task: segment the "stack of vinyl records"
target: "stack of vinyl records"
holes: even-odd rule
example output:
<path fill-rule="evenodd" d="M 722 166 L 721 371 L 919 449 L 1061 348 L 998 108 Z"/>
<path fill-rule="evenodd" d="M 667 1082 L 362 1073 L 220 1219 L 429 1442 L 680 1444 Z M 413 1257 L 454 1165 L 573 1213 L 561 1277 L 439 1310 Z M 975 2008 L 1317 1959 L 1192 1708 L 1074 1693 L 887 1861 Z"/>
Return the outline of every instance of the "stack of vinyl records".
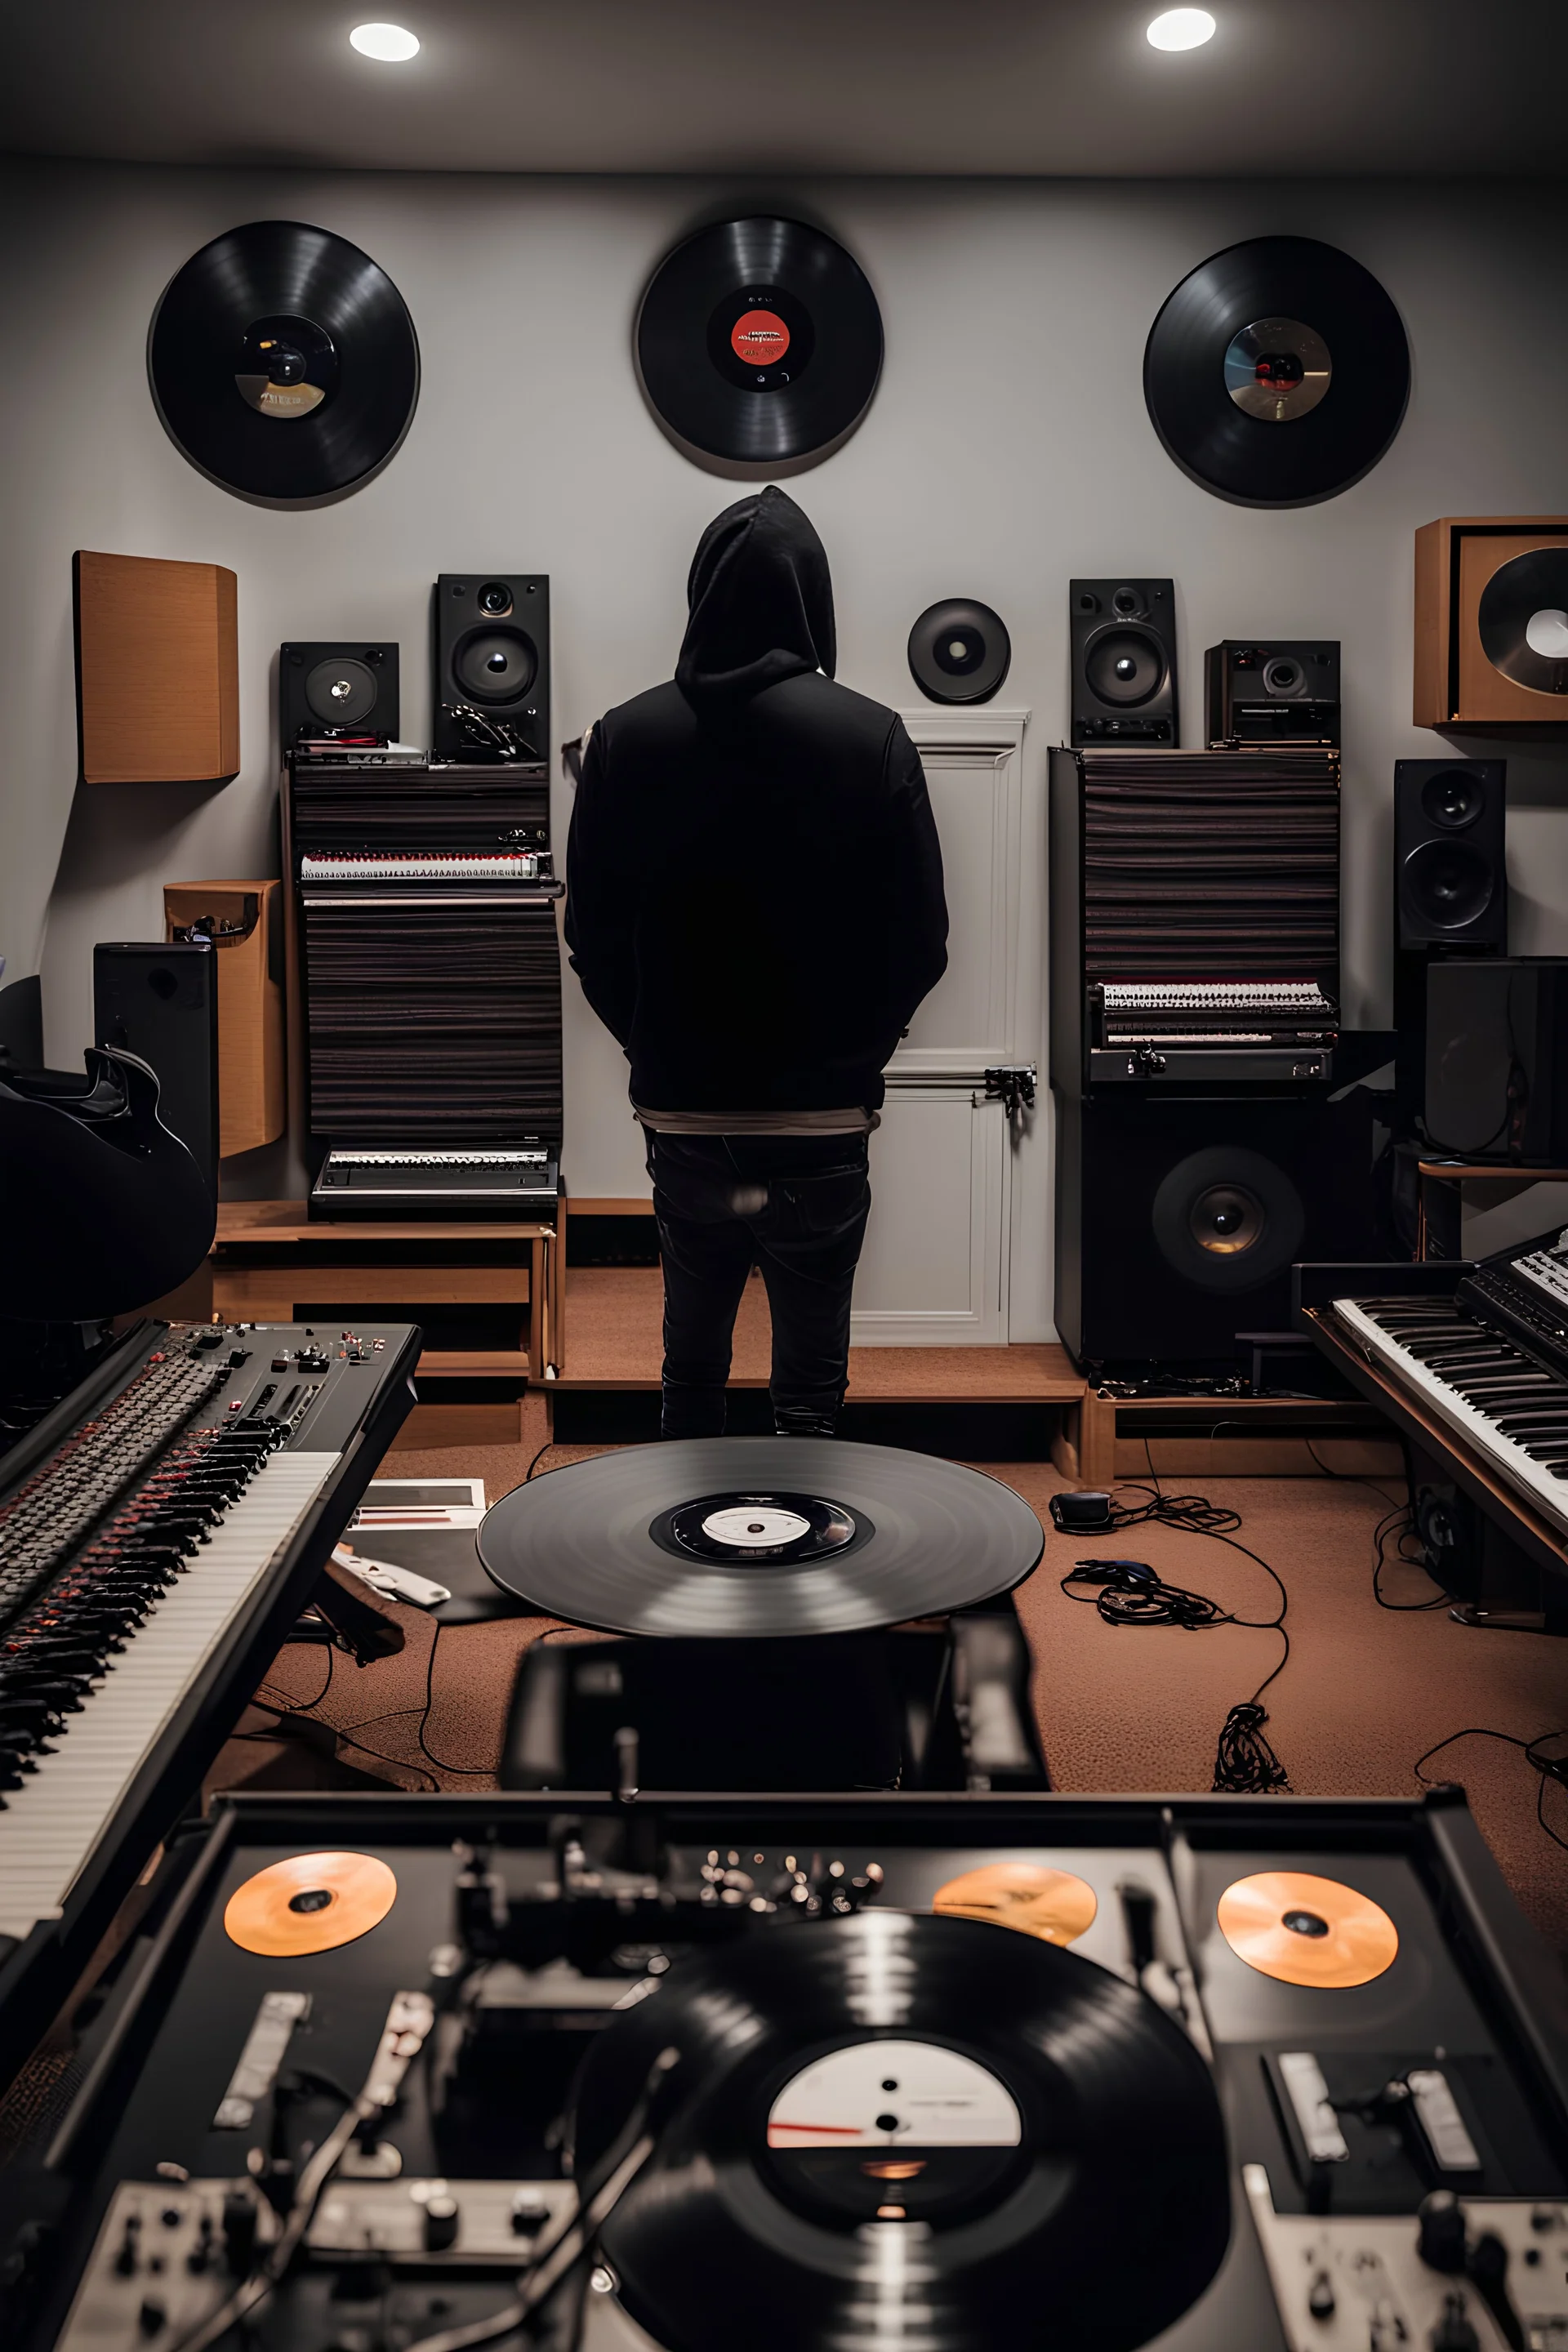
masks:
<path fill-rule="evenodd" d="M 548 799 L 542 772 L 502 768 L 323 768 L 298 760 L 290 778 L 291 855 L 298 881 L 310 1132 L 346 1143 L 448 1145 L 530 1137 L 560 1139 L 563 1119 L 560 960 L 548 835 Z"/>
<path fill-rule="evenodd" d="M 1326 997 L 1337 1002 L 1339 979 L 1340 778 L 1338 753 L 1324 749 L 1271 749 L 1193 752 L 1088 750 L 1080 754 L 1084 978 L 1089 982 L 1138 978 L 1315 980 Z"/>

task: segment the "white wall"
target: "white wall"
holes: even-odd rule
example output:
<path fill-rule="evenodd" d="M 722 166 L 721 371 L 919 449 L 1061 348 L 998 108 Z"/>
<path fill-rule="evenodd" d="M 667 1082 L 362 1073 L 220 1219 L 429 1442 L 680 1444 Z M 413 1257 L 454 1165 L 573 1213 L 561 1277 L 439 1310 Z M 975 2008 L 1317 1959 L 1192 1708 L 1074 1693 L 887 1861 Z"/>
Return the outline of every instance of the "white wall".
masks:
<path fill-rule="evenodd" d="M 1003 701 L 1031 708 L 1026 837 L 1026 1003 L 1041 1008 L 1043 752 L 1065 725 L 1067 579 L 1122 569 L 1176 578 L 1185 741 L 1201 740 L 1201 650 L 1222 635 L 1337 635 L 1345 643 L 1345 971 L 1351 1020 L 1386 1020 L 1391 773 L 1395 756 L 1446 747 L 1409 724 L 1412 531 L 1437 513 L 1549 513 L 1568 509 L 1568 315 L 1562 302 L 1557 207 L 1529 189 L 1469 185 L 846 182 L 742 185 L 26 165 L 0 178 L 7 357 L 0 376 L 5 517 L 0 548 L 0 939 L 11 976 L 43 970 L 51 1058 L 71 1063 L 89 1036 L 91 943 L 158 933 L 163 881 L 273 871 L 275 649 L 284 637 L 393 636 L 403 646 L 404 734 L 423 740 L 428 725 L 427 590 L 438 569 L 540 568 L 552 577 L 556 739 L 672 668 L 691 543 L 734 490 L 679 456 L 647 414 L 629 363 L 630 328 L 643 282 L 667 246 L 721 201 L 817 217 L 857 252 L 883 305 L 888 364 L 868 421 L 839 454 L 791 485 L 826 540 L 837 583 L 842 678 L 895 705 L 917 700 L 903 658 L 910 622 L 939 595 L 977 594 L 1004 614 L 1016 647 Z M 162 286 L 195 247 L 230 225 L 270 215 L 318 222 L 364 246 L 397 281 L 419 329 L 425 383 L 413 430 L 391 467 L 359 495 L 310 513 L 258 509 L 206 483 L 166 440 L 145 388 L 145 330 Z M 1415 365 L 1410 413 L 1386 459 L 1357 488 L 1321 507 L 1283 513 L 1240 509 L 1205 494 L 1165 457 L 1142 407 L 1142 348 L 1159 302 L 1187 269 L 1229 241 L 1279 230 L 1341 243 L 1379 275 L 1405 317 Z M 227 788 L 76 787 L 68 561 L 75 547 L 218 561 L 239 574 L 243 772 Z M 1520 950 L 1568 950 L 1568 828 L 1562 759 L 1510 749 L 1510 865 Z M 625 1106 L 624 1063 L 568 982 L 567 1170 L 580 1193 L 640 1190 L 640 1151 Z M 1042 1113 L 1018 1167 L 1012 1335 L 1049 1334 L 1048 1135 Z M 238 1182 L 266 1192 L 286 1180 L 271 1155 Z"/>

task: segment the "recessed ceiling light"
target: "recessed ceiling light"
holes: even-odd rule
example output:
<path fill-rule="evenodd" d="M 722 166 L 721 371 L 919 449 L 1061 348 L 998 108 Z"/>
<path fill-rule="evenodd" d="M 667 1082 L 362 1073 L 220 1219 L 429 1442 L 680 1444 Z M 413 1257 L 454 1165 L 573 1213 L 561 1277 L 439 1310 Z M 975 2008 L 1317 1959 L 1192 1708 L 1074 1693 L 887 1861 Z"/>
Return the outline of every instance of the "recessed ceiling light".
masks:
<path fill-rule="evenodd" d="M 404 27 L 385 23 L 367 23 L 355 27 L 350 34 L 351 46 L 361 54 L 382 62 L 403 62 L 412 59 L 419 51 L 421 46 L 417 37 Z"/>
<path fill-rule="evenodd" d="M 1193 7 L 1180 7 L 1163 13 L 1151 22 L 1147 29 L 1147 40 L 1156 49 L 1172 52 L 1189 50 L 1202 46 L 1213 37 L 1216 30 L 1215 19 L 1207 10 Z"/>

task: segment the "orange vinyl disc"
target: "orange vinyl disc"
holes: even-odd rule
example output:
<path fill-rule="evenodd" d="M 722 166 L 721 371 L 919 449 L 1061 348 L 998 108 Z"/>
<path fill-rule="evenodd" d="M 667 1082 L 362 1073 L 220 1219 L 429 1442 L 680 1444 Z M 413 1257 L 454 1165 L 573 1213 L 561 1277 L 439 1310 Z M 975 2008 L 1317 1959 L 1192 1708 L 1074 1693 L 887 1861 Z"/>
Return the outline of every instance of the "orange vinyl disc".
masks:
<path fill-rule="evenodd" d="M 243 1884 L 230 1898 L 224 1913 L 225 1932 L 240 1948 L 265 1956 L 294 1956 L 319 1953 L 353 1941 L 385 1918 L 396 1897 L 396 1879 L 391 1868 L 377 1858 L 350 1852 L 326 1852 L 290 1857 L 265 1868 Z"/>
<path fill-rule="evenodd" d="M 1226 1889 L 1217 1905 L 1217 1922 L 1227 1943 L 1244 1962 L 1267 1976 L 1295 1985 L 1340 1990 L 1374 1980 L 1391 1966 L 1398 1950 L 1398 1934 L 1391 1918 L 1371 1898 L 1338 1882 L 1305 1873 L 1266 1872 L 1240 1879 Z"/>
<path fill-rule="evenodd" d="M 1005 1926 L 1061 1946 L 1072 1943 L 1087 1930 L 1096 1916 L 1099 1902 L 1092 1889 L 1078 1876 L 1048 1866 L 1022 1862 L 984 1864 L 948 1881 L 938 1890 L 932 1904 L 936 1912 Z"/>

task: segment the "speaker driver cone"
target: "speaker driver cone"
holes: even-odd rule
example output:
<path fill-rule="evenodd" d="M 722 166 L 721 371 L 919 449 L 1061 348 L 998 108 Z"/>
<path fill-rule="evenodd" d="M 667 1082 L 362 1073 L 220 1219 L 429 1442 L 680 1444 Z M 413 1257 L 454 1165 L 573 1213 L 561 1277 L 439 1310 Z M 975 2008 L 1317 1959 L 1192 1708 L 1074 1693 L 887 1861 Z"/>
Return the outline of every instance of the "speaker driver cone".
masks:
<path fill-rule="evenodd" d="M 305 696 L 310 711 L 325 726 L 341 727 L 357 725 L 375 709 L 379 689 L 375 676 L 365 663 L 349 657 L 321 662 L 312 668 L 306 678 Z"/>
<path fill-rule="evenodd" d="M 1010 665 L 1010 637 L 999 615 L 986 604 L 955 598 L 931 606 L 915 621 L 909 638 L 908 657 L 911 675 L 927 698 L 945 704 L 971 704 L 987 700 L 1002 685 Z"/>
<path fill-rule="evenodd" d="M 1110 625 L 1090 640 L 1084 660 L 1084 677 L 1089 688 L 1101 703 L 1133 708 L 1149 700 L 1163 688 L 1166 677 L 1165 656 L 1158 640 L 1146 629 L 1123 624 Z"/>
<path fill-rule="evenodd" d="M 1468 843 L 1448 839 L 1433 839 L 1416 845 L 1404 863 L 1404 883 L 1408 903 L 1420 919 L 1444 929 L 1459 929 L 1476 921 L 1490 905 L 1496 886 L 1493 873 L 1486 859 Z"/>
<path fill-rule="evenodd" d="M 517 701 L 530 690 L 538 670 L 537 652 L 530 639 L 520 628 L 502 626 L 477 627 L 459 639 L 452 656 L 453 677 L 462 696 L 472 701 L 508 704 Z"/>
<path fill-rule="evenodd" d="M 1421 809 L 1427 820 L 1449 832 L 1459 831 L 1474 823 L 1484 806 L 1484 794 L 1479 777 L 1461 768 L 1442 770 L 1429 777 L 1421 791 Z"/>
<path fill-rule="evenodd" d="M 1258 1286 L 1276 1276 L 1297 1256 L 1306 1224 L 1304 1206 L 1292 1181 L 1275 1162 L 1248 1149 L 1215 1147 L 1190 1155 L 1169 1171 L 1155 1193 L 1150 1218 L 1160 1253 L 1175 1272 L 1207 1291 L 1238 1291 Z"/>

